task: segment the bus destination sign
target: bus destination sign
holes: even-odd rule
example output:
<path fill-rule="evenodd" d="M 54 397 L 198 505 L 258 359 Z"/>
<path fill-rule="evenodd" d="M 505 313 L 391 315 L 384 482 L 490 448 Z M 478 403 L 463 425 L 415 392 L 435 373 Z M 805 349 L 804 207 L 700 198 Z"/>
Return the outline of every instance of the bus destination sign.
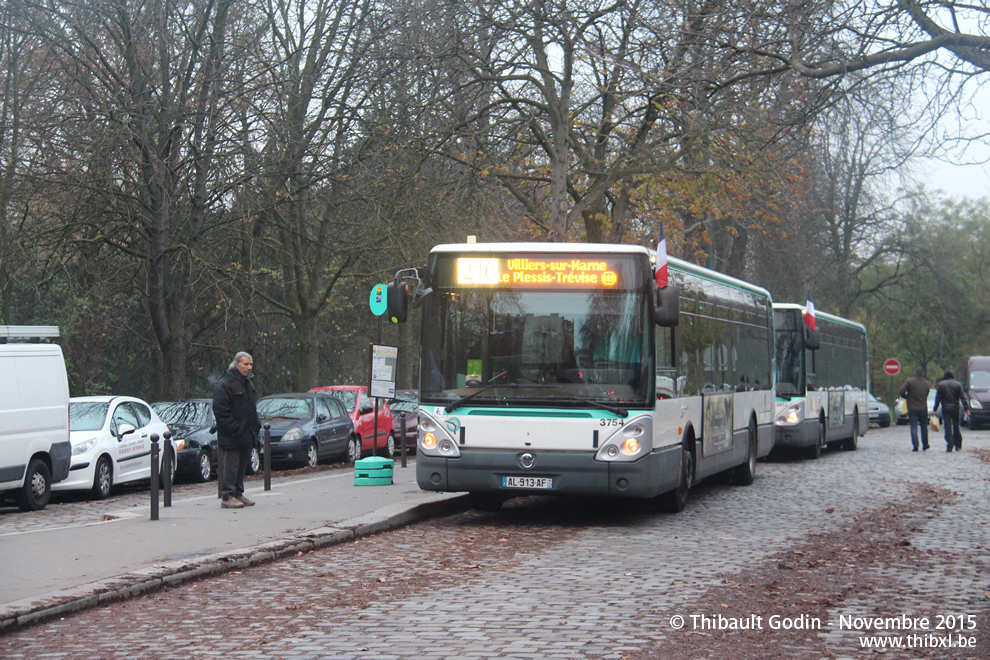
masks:
<path fill-rule="evenodd" d="M 558 258 L 534 258 L 462 257 L 457 259 L 456 274 L 456 284 L 463 286 L 500 286 L 534 288 L 611 288 L 619 284 L 617 270 L 606 260 L 589 260 L 562 256 Z"/>

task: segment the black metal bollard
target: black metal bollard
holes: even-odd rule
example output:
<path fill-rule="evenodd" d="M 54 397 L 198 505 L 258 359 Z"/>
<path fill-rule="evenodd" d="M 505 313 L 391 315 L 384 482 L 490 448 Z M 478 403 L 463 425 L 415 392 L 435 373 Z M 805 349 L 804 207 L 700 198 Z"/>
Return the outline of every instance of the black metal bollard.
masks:
<path fill-rule="evenodd" d="M 170 431 L 166 431 L 163 435 L 165 442 L 162 457 L 162 471 L 161 475 L 164 493 L 163 500 L 164 507 L 171 508 L 172 482 L 172 466 L 175 460 L 171 440 L 172 435 Z"/>
<path fill-rule="evenodd" d="M 264 466 L 264 491 L 271 491 L 271 447 L 270 424 L 266 423 L 264 425 L 264 442 L 263 446 Z"/>
<path fill-rule="evenodd" d="M 152 443 L 151 456 L 151 482 L 150 486 L 151 500 L 151 520 L 155 521 L 159 520 L 159 444 L 158 446 L 159 438 L 158 434 L 152 434 L 150 439 Z"/>
<path fill-rule="evenodd" d="M 217 441 L 216 450 L 217 472 L 217 497 L 221 498 L 222 494 L 223 472 L 223 462 L 225 453 L 219 446 L 219 441 Z"/>
<path fill-rule="evenodd" d="M 404 412 L 400 412 L 400 429 L 401 465 L 403 468 L 407 467 L 407 440 L 405 419 L 407 413 L 403 411 Z"/>

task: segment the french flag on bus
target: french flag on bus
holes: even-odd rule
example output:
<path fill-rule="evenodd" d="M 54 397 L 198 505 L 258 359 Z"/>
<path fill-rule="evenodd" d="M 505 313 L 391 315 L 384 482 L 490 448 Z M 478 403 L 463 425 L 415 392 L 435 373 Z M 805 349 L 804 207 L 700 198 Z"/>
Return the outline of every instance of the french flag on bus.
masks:
<path fill-rule="evenodd" d="M 815 308 L 811 293 L 809 290 L 804 316 L 804 323 L 810 330 L 815 331 Z"/>
<path fill-rule="evenodd" d="M 657 256 L 655 276 L 656 283 L 659 288 L 664 288 L 668 286 L 668 262 L 665 235 L 663 225 L 661 220 L 659 227 L 658 245 L 656 250 Z"/>

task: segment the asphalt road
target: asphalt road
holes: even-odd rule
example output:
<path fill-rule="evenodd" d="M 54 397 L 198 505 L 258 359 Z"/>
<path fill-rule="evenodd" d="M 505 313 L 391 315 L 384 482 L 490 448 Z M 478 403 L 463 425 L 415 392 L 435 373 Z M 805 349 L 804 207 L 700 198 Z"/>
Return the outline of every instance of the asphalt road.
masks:
<path fill-rule="evenodd" d="M 990 658 L 990 534 L 987 503 L 990 492 L 990 431 L 965 431 L 964 451 L 950 454 L 936 435 L 928 452 L 911 453 L 907 427 L 870 430 L 855 452 L 826 452 L 820 459 L 759 463 L 756 482 L 747 488 L 708 481 L 693 490 L 685 512 L 666 516 L 624 502 L 525 498 L 509 502 L 501 512 L 457 514 L 74 615 L 0 636 L 0 656 L 11 658 L 63 657 L 496 658 L 758 657 L 815 658 Z"/>

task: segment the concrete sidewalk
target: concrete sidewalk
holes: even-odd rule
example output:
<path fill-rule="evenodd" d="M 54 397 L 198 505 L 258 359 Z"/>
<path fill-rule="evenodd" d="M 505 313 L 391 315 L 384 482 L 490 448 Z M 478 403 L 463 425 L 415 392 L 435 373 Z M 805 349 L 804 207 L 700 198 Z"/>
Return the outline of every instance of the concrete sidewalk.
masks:
<path fill-rule="evenodd" d="M 150 505 L 106 512 L 102 521 L 74 522 L 3 534 L 0 545 L 0 632 L 194 579 L 271 561 L 281 556 L 303 552 L 406 525 L 417 520 L 464 510 L 468 503 L 463 495 L 420 491 L 415 481 L 415 463 L 400 469 L 397 460 L 392 486 L 354 486 L 354 469 L 336 470 L 289 479 L 273 476 L 271 491 L 264 491 L 262 480 L 247 483 L 247 493 L 258 505 L 235 510 L 222 509 L 214 491 L 184 497 L 173 493 L 171 508 L 160 507 L 158 521 L 150 521 Z"/>

